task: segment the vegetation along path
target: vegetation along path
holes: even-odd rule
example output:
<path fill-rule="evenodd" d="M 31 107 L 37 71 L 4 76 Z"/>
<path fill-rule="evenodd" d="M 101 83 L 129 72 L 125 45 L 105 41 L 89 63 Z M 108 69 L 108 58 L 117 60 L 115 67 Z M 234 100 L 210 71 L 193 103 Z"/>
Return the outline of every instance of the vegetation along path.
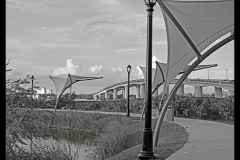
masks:
<path fill-rule="evenodd" d="M 99 112 L 89 111 L 78 111 L 70 110 L 72 111 L 64 110 L 57 110 L 56 115 L 66 115 L 67 119 L 71 120 L 73 123 L 73 128 L 82 129 L 77 126 L 76 127 L 75 122 L 81 124 L 78 121 L 82 121 L 84 115 L 84 120 L 89 120 L 93 117 L 98 117 L 96 122 L 96 118 L 93 118 L 91 123 L 90 121 L 84 123 L 84 124 L 88 131 L 95 129 L 91 127 L 93 125 L 98 128 L 98 136 L 94 140 L 94 146 L 89 155 L 88 158 L 92 159 L 101 160 L 133 160 L 138 159 L 138 155 L 142 148 L 142 132 L 144 125 L 144 121 L 140 121 L 140 114 L 130 114 L 131 117 L 126 118 L 125 113 L 121 113 L 101 112 L 103 114 L 99 114 Z M 160 134 L 158 145 L 153 151 L 158 155 L 158 160 L 164 160 L 182 147 L 187 142 L 188 136 L 187 132 L 184 128 L 177 124 L 172 123 L 164 122 Z M 154 118 L 152 122 L 153 130 L 156 124 L 156 119 Z M 75 118 L 79 119 L 76 121 L 71 118 L 77 117 Z M 51 111 L 51 108 L 46 110 Z M 90 117 L 87 118 L 89 114 Z M 101 127 L 98 126 L 102 126 L 102 130 Z"/>
<path fill-rule="evenodd" d="M 232 125 L 221 123 L 204 120 L 193 119 L 183 118 L 179 118 L 175 117 L 173 123 L 177 124 L 185 128 L 189 136 L 187 143 L 183 147 L 166 159 L 169 160 L 199 160 L 203 159 L 210 160 L 234 160 L 234 125 Z M 136 117 L 140 117 L 140 114 L 131 114 L 131 116 Z M 107 114 L 112 114 L 108 112 L 101 112 Z M 92 114 L 95 111 L 91 111 Z M 124 112 L 120 114 L 125 114 Z M 113 113 L 118 114 L 120 113 Z"/>

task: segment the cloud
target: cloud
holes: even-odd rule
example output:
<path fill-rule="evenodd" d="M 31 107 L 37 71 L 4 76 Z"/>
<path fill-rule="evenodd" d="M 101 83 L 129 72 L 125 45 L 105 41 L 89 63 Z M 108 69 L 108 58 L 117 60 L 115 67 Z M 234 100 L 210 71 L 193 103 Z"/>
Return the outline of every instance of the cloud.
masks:
<path fill-rule="evenodd" d="M 25 50 L 31 50 L 35 49 L 35 48 L 29 45 L 25 44 L 22 42 L 18 40 L 14 39 L 6 38 L 6 48 L 10 49 Z"/>
<path fill-rule="evenodd" d="M 61 26 L 57 26 L 59 27 L 53 26 L 44 27 L 32 26 L 28 26 L 23 29 L 25 29 L 27 33 L 32 33 L 37 35 L 46 36 L 53 35 L 57 35 L 61 33 L 68 33 L 70 29 L 69 27 L 63 26 L 65 27 Z"/>
<path fill-rule="evenodd" d="M 87 26 L 88 27 L 92 29 L 102 30 L 103 29 L 109 29 L 114 28 L 114 24 L 112 22 L 106 21 L 93 21 L 95 22 L 88 23 Z"/>
<path fill-rule="evenodd" d="M 91 74 L 92 73 L 97 73 L 101 71 L 103 67 L 102 66 L 102 65 L 97 66 L 99 65 L 97 65 L 95 66 L 90 67 Z"/>
<path fill-rule="evenodd" d="M 103 79 L 99 80 L 99 85 L 108 86 L 115 83 L 123 81 L 126 81 L 127 79 L 127 75 L 126 71 L 123 71 L 123 69 L 119 67 L 107 67 L 109 68 L 104 68 L 102 69 L 102 73 Z"/>
<path fill-rule="evenodd" d="M 115 72 L 120 71 L 120 72 L 123 71 L 120 67 L 115 68 L 113 67 L 114 68 L 109 67 L 111 71 Z"/>
<path fill-rule="evenodd" d="M 156 62 L 155 61 L 161 62 L 160 61 L 156 56 L 157 55 L 153 55 L 152 60 L 152 68 L 156 68 Z"/>
<path fill-rule="evenodd" d="M 101 3 L 108 4 L 118 4 L 120 2 L 117 0 L 100 0 L 97 2 Z"/>
<path fill-rule="evenodd" d="M 33 0 L 35 1 L 29 0 L 7 0 L 6 5 L 6 9 L 11 8 L 16 10 L 20 10 L 22 12 L 32 12 L 37 14 L 46 15 L 58 15 L 56 16 L 70 14 L 75 12 L 76 13 L 81 12 L 83 8 L 84 10 L 85 5 L 89 3 L 90 2 L 81 2 L 77 0 L 67 0 L 69 1 L 61 0 L 56 0 Z"/>
<path fill-rule="evenodd" d="M 106 86 L 110 84 L 116 83 L 120 81 L 125 81 L 127 76 L 126 74 L 121 67 L 107 67 L 109 68 L 104 67 L 101 65 L 95 65 L 88 68 L 82 69 L 81 69 L 76 65 L 73 63 L 72 59 L 68 59 L 66 62 L 66 66 L 65 67 L 61 67 L 53 71 L 52 75 L 55 76 L 63 75 L 68 74 L 78 75 L 83 76 L 103 77 L 103 79 L 98 79 L 100 80 L 82 82 L 78 85 L 83 85 L 96 86 L 100 85 L 101 86 Z"/>
<path fill-rule="evenodd" d="M 87 48 L 94 49 L 98 49 L 103 48 L 99 45 L 87 44 L 81 47 L 83 48 Z"/>
<path fill-rule="evenodd" d="M 117 49 L 113 50 L 115 53 L 123 55 L 121 54 L 133 54 L 137 51 L 139 50 L 135 48 L 126 48 L 124 49 Z"/>
<path fill-rule="evenodd" d="M 96 66 L 92 66 L 86 69 L 83 69 L 81 73 L 83 77 L 84 76 L 102 77 L 104 78 L 95 80 L 88 81 L 84 81 L 80 83 L 78 83 L 78 85 L 87 86 L 108 86 L 112 84 L 124 81 L 128 80 L 127 79 L 127 75 L 126 71 L 123 71 L 123 69 L 119 67 L 104 67 L 101 65 L 94 65 Z"/>
<path fill-rule="evenodd" d="M 60 67 L 60 68 L 53 71 L 52 75 L 56 76 L 59 75 L 66 74 L 70 74 L 77 75 L 78 73 L 78 65 L 74 65 L 72 59 L 69 59 L 65 62 L 67 63 L 65 67 Z"/>
<path fill-rule="evenodd" d="M 6 75 L 7 79 L 10 78 L 17 78 L 15 79 L 21 78 L 25 78 L 26 76 L 24 72 L 16 68 L 9 68 L 11 67 L 7 68 L 8 69 L 12 69 L 12 71 L 6 72 Z"/>
<path fill-rule="evenodd" d="M 110 67 L 106 68 L 101 65 L 97 65 L 93 66 L 86 70 L 90 71 L 90 74 L 94 74 L 100 76 L 104 76 L 104 78 L 111 79 L 115 79 L 117 80 L 119 78 L 124 77 L 126 76 L 123 76 L 125 72 L 123 72 L 123 69 L 119 67 Z"/>

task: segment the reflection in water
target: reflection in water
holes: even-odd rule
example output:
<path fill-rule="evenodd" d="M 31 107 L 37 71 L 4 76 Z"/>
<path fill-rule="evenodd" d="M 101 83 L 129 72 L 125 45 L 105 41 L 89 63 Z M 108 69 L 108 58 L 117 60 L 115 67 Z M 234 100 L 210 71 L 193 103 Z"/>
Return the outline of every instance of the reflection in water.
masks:
<path fill-rule="evenodd" d="M 87 156 L 90 152 L 94 142 L 95 135 L 82 132 L 65 130 L 49 129 L 44 129 L 40 132 L 36 133 L 36 137 L 38 137 L 37 139 L 33 139 L 33 143 L 37 145 L 38 146 L 53 146 L 57 148 L 60 148 L 68 153 L 72 154 L 71 155 L 74 159 L 83 160 L 88 160 Z M 30 151 L 30 141 L 25 141 L 27 145 L 21 145 L 21 146 Z"/>
<path fill-rule="evenodd" d="M 43 132 L 37 134 L 38 137 L 52 137 L 54 139 L 63 139 L 69 141 L 69 143 L 79 143 L 84 144 L 82 143 L 88 142 L 87 145 L 89 145 L 94 142 L 93 141 L 96 136 L 95 134 L 88 133 L 84 132 L 68 130 L 56 129 L 44 129 Z"/>

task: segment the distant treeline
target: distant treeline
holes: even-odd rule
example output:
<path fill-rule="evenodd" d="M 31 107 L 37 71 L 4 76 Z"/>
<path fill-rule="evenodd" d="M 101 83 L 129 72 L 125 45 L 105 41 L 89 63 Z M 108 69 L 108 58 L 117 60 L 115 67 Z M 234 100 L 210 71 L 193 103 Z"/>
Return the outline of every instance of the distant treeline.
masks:
<path fill-rule="evenodd" d="M 74 97 L 74 99 L 93 99 L 93 94 L 75 94 L 75 92 L 73 92 L 72 94 L 71 92 L 71 97 Z M 53 97 L 57 96 L 55 95 L 57 94 L 37 94 L 41 97 L 47 97 L 45 96 L 50 97 L 48 96 Z M 66 93 L 67 96 L 69 96 L 69 93 Z M 63 95 L 65 95 L 64 93 Z"/>
<path fill-rule="evenodd" d="M 76 99 L 93 99 L 93 94 L 78 94 L 80 95 L 76 95 Z"/>

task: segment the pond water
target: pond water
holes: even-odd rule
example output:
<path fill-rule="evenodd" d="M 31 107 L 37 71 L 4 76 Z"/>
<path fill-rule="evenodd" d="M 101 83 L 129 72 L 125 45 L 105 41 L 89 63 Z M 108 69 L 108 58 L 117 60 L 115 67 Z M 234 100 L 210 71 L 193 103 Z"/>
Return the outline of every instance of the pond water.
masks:
<path fill-rule="evenodd" d="M 74 159 L 83 160 L 89 160 L 88 155 L 93 147 L 92 142 L 94 138 L 88 134 L 75 131 L 61 130 L 47 129 L 40 133 L 39 134 L 37 139 L 35 138 L 32 139 L 33 144 L 39 146 L 44 146 L 52 148 L 53 146 L 56 148 L 60 148 L 68 153 L 70 153 L 73 158 L 74 156 Z M 25 145 L 19 145 L 25 149 L 30 151 L 31 141 L 29 140 L 25 140 L 23 141 L 27 144 Z"/>

